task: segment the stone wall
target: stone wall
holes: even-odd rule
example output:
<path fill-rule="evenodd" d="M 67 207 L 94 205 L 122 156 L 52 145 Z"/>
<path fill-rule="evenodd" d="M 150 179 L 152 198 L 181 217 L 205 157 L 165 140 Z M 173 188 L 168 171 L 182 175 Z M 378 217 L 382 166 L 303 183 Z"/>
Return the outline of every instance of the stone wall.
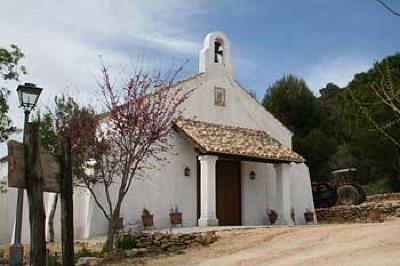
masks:
<path fill-rule="evenodd" d="M 386 193 L 382 194 L 376 194 L 367 196 L 367 202 L 373 202 L 389 200 L 400 200 L 400 193 Z"/>
<path fill-rule="evenodd" d="M 137 233 L 136 236 L 137 246 L 140 248 L 145 248 L 151 250 L 165 250 L 172 251 L 186 248 L 191 247 L 197 245 L 208 245 L 217 241 L 217 236 L 214 230 L 207 232 L 195 233 L 181 234 L 177 234 L 151 233 Z"/>
<path fill-rule="evenodd" d="M 98 252 L 98 257 L 80 257 L 76 265 L 81 266 L 92 265 L 90 266 L 100 265 L 106 262 L 117 261 L 127 257 L 135 257 L 138 255 L 146 256 L 147 253 L 163 251 L 171 252 L 191 247 L 198 246 L 208 245 L 216 242 L 218 238 L 215 231 L 207 231 L 209 232 L 204 232 L 181 234 L 157 233 L 159 232 L 149 233 L 134 233 L 137 243 L 137 247 L 129 250 L 115 250 L 109 253 L 100 254 L 100 252 Z M 93 252 L 99 251 L 104 242 L 75 242 L 75 251 L 86 248 Z M 4 247 L 0 247 L 0 266 L 8 265 L 8 254 L 5 254 Z M 60 247 L 58 245 L 56 250 L 51 250 L 50 254 L 60 263 L 61 257 Z"/>
<path fill-rule="evenodd" d="M 374 222 L 378 220 L 382 220 L 389 217 L 400 217 L 400 200 L 393 202 L 367 202 L 360 205 L 344 206 L 339 206 L 330 208 L 318 209 L 316 211 L 317 218 L 319 223 L 359 223 Z M 379 218 L 376 218 L 378 214 Z"/>

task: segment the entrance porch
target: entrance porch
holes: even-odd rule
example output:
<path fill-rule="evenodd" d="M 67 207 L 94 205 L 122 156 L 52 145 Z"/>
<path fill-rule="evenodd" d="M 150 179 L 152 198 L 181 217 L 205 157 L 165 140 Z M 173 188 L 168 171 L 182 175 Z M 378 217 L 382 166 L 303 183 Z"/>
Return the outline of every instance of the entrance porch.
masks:
<path fill-rule="evenodd" d="M 198 226 L 217 226 L 260 225 L 260 216 L 268 222 L 265 217 L 268 209 L 275 210 L 278 214 L 278 220 L 276 224 L 293 225 L 293 220 L 291 214 L 291 183 L 289 172 L 291 164 L 269 164 L 257 162 L 244 161 L 224 156 L 220 157 L 213 155 L 203 155 L 198 157 L 200 164 L 200 170 L 198 176 Z"/>
<path fill-rule="evenodd" d="M 301 156 L 279 142 L 264 131 L 250 129 L 185 119 L 181 119 L 175 123 L 177 132 L 188 138 L 195 146 L 198 154 L 199 167 L 197 184 L 198 226 L 204 227 L 222 225 L 232 226 L 241 225 L 263 225 L 267 223 L 266 219 L 267 209 L 273 210 L 279 214 L 277 224 L 293 224 L 294 218 L 293 213 L 297 211 L 298 220 L 302 220 L 301 216 L 304 212 L 307 204 L 313 211 L 312 202 L 310 206 L 311 186 L 307 167 L 303 164 L 304 160 Z M 296 186 L 300 188 L 296 192 Z"/>

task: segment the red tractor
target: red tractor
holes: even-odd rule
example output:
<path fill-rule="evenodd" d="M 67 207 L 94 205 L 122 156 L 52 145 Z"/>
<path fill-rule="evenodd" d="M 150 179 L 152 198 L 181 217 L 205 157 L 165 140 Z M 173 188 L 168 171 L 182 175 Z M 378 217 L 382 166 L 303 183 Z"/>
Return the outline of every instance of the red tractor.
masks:
<path fill-rule="evenodd" d="M 324 182 L 313 182 L 312 187 L 314 203 L 315 208 L 325 208 L 335 206 L 336 204 L 341 205 L 357 205 L 363 203 L 366 199 L 366 194 L 361 186 L 351 181 L 354 175 L 353 175 L 356 170 L 355 168 L 349 168 L 347 169 L 340 169 L 332 171 L 332 175 L 331 182 L 328 183 Z"/>

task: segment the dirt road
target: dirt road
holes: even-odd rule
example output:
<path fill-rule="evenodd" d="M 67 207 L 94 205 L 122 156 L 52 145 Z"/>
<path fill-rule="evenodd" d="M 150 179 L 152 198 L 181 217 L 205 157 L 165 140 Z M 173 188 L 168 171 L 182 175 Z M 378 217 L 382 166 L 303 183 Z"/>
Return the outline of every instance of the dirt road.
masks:
<path fill-rule="evenodd" d="M 334 266 L 344 265 L 359 266 L 378 265 L 391 266 L 400 265 L 400 219 L 377 224 L 357 224 L 325 225 L 302 227 L 270 228 L 265 228 L 238 230 L 218 232 L 220 239 L 209 247 L 186 249 L 182 255 L 164 255 L 151 258 L 129 260 L 123 263 L 113 264 L 117 265 L 200 265 L 205 266 L 234 265 L 238 266 L 257 265 L 291 266 L 298 265 L 305 265 L 310 266 L 315 265 Z"/>

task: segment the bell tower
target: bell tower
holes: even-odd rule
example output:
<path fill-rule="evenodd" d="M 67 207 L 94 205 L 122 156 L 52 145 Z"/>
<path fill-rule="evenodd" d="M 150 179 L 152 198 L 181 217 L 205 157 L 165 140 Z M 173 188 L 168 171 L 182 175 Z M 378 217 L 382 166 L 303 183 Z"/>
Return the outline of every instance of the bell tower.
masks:
<path fill-rule="evenodd" d="M 211 72 L 219 74 L 228 74 L 231 78 L 233 74 L 231 55 L 229 42 L 226 36 L 221 32 L 211 32 L 205 37 L 202 50 L 200 51 L 199 60 L 199 72 Z"/>

